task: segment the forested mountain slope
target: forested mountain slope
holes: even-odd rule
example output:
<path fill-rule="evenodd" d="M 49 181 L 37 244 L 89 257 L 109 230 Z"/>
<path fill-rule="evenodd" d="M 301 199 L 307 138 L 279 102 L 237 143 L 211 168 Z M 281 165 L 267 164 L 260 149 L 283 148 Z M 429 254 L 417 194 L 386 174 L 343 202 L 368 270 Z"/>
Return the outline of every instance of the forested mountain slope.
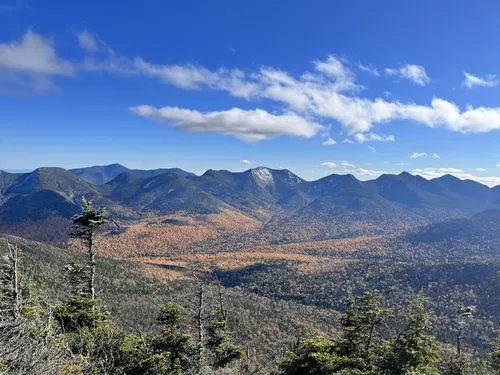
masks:
<path fill-rule="evenodd" d="M 373 181 L 360 181 L 351 175 L 331 175 L 316 181 L 306 181 L 287 170 L 276 170 L 260 167 L 237 173 L 211 170 L 199 177 L 180 170 L 164 169 L 147 171 L 131 170 L 117 164 L 69 171 L 59 168 L 40 168 L 30 173 L 16 174 L 0 172 L 0 227 L 2 231 L 57 243 L 62 241 L 62 222 L 70 218 L 77 210 L 83 196 L 107 207 L 116 222 L 132 222 L 148 215 L 167 215 L 181 212 L 190 215 L 216 214 L 224 210 L 231 210 L 261 221 L 261 235 L 276 243 L 343 238 L 361 235 L 375 235 L 398 234 L 425 225 L 456 218 L 464 218 L 484 210 L 500 208 L 500 190 L 450 176 L 430 180 L 404 173 L 397 175 L 384 175 Z"/>

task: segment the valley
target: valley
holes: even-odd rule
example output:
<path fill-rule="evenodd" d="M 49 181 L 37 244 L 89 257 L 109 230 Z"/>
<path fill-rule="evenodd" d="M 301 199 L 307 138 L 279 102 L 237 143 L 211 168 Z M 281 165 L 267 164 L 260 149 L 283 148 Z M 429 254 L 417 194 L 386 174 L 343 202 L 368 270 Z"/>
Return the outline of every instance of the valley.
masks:
<path fill-rule="evenodd" d="M 26 255 L 34 280 L 48 298 L 55 301 L 70 293 L 60 269 L 74 257 L 81 258 L 86 250 L 69 237 L 71 216 L 79 212 L 83 197 L 109 210 L 109 221 L 97 238 L 99 265 L 97 285 L 106 306 L 121 326 L 133 332 L 154 326 L 155 308 L 166 299 L 182 305 L 194 316 L 197 282 L 220 283 L 227 296 L 238 341 L 258 350 L 253 353 L 254 360 L 270 361 L 300 336 L 315 334 L 322 336 L 336 334 L 338 326 L 332 323 L 343 312 L 347 290 L 361 296 L 365 290 L 379 290 L 393 312 L 391 327 L 384 327 L 383 336 L 395 334 L 404 327 L 404 309 L 420 292 L 427 296 L 434 327 L 432 331 L 445 351 L 452 347 L 456 336 L 454 321 L 457 306 L 477 305 L 474 322 L 465 334 L 469 350 L 478 356 L 495 337 L 500 323 L 498 290 L 500 286 L 500 190 L 450 176 L 429 180 L 406 173 L 382 176 L 373 181 L 360 181 L 350 175 L 332 175 L 309 183 L 289 171 L 258 168 L 238 173 L 210 170 L 199 176 L 177 169 L 146 171 L 130 170 L 117 164 L 69 171 L 59 168 L 41 168 L 25 175 L 0 172 L 0 233 L 0 241 L 18 244 Z"/>

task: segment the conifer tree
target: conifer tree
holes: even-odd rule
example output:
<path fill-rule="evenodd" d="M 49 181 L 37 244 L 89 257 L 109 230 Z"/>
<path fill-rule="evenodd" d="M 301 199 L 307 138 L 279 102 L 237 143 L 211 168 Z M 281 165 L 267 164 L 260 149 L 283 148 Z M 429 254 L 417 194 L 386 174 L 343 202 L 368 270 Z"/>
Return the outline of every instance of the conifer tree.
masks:
<path fill-rule="evenodd" d="M 182 318 L 183 308 L 171 304 L 167 304 L 161 306 L 158 322 L 161 326 L 161 331 L 159 335 L 152 338 L 147 346 L 144 358 L 133 373 L 134 374 L 169 375 L 181 375 L 191 368 L 196 367 L 195 363 L 192 359 L 195 352 L 192 337 L 184 332 L 182 324 Z"/>
<path fill-rule="evenodd" d="M 406 315 L 408 325 L 405 331 L 391 340 L 389 351 L 381 366 L 381 373 L 389 375 L 435 375 L 439 374 L 438 370 L 433 366 L 439 361 L 438 348 L 435 337 L 428 333 L 432 327 L 428 315 L 425 310 L 424 302 L 424 298 L 420 293 L 413 304 L 407 312 Z"/>
<path fill-rule="evenodd" d="M 374 342 L 377 328 L 384 324 L 387 320 L 391 310 L 382 307 L 382 297 L 378 291 L 366 291 L 357 303 L 350 290 L 347 297 L 346 310 L 342 317 L 341 322 L 343 333 L 343 337 L 341 341 L 339 350 L 342 355 L 363 357 L 367 356 Z"/>
<path fill-rule="evenodd" d="M 95 300 L 96 296 L 95 289 L 95 282 L 96 262 L 95 257 L 96 253 L 95 242 L 95 236 L 100 227 L 107 223 L 106 216 L 107 216 L 107 212 L 104 208 L 94 209 L 91 201 L 87 201 L 84 196 L 82 199 L 82 212 L 74 216 L 72 220 L 73 229 L 71 234 L 73 238 L 81 240 L 88 252 L 89 258 L 88 293 L 90 299 Z"/>
<path fill-rule="evenodd" d="M 218 296 L 219 298 L 218 305 L 215 309 L 211 320 L 207 328 L 207 337 L 205 345 L 211 354 L 212 359 L 210 364 L 213 369 L 224 368 L 233 362 L 245 358 L 244 347 L 234 344 L 232 340 L 232 333 L 228 326 L 228 320 L 227 311 L 225 310 L 224 299 L 221 286 L 218 284 Z"/>

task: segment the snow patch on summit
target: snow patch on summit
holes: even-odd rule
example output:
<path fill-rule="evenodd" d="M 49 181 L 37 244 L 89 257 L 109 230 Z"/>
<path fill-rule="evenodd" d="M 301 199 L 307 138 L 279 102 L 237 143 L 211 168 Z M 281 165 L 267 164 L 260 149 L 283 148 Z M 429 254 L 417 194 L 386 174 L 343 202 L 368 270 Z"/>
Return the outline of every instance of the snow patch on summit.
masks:
<path fill-rule="evenodd" d="M 257 183 L 258 183 L 262 186 L 266 187 L 274 185 L 274 179 L 272 174 L 270 170 L 266 168 L 260 167 L 258 168 L 252 169 L 252 173 Z"/>
<path fill-rule="evenodd" d="M 285 174 L 284 180 L 288 185 L 293 186 L 294 186 L 302 182 L 303 182 L 303 180 L 289 171 L 286 171 L 286 176 Z"/>

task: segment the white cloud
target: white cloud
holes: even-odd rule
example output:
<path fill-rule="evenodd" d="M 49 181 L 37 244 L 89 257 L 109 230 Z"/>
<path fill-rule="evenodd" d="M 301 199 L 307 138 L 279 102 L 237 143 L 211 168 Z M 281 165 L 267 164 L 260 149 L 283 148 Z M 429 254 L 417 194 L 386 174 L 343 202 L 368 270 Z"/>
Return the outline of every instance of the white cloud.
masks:
<path fill-rule="evenodd" d="M 432 128 L 443 127 L 463 133 L 476 132 L 488 132 L 500 128 L 500 108 L 486 107 L 467 107 L 464 111 L 453 103 L 440 98 L 434 98 L 429 105 L 421 105 L 378 98 L 374 99 L 351 95 L 362 88 L 355 80 L 355 74 L 348 68 L 345 60 L 330 55 L 326 60 L 313 61 L 314 72 L 307 72 L 296 77 L 286 72 L 270 67 L 265 67 L 253 72 L 245 72 L 236 68 L 211 70 L 195 63 L 167 65 L 151 63 L 140 57 L 130 58 L 118 55 L 103 41 L 86 30 L 77 33 L 78 42 L 89 55 L 80 63 L 73 63 L 60 57 L 56 52 L 52 41 L 30 30 L 19 40 L 0 44 L 0 93 L 44 91 L 55 89 L 53 79 L 58 76 L 73 76 L 78 69 L 90 71 L 105 71 L 126 76 L 146 76 L 183 89 L 198 90 L 204 89 L 225 91 L 233 96 L 248 100 L 269 99 L 283 104 L 282 112 L 295 112 L 310 123 L 325 119 L 337 120 L 349 134 L 368 132 L 376 124 L 382 124 L 397 120 L 405 120 L 423 124 Z M 399 69 L 399 73 L 419 82 L 426 82 L 425 75 L 417 74 L 420 70 L 407 66 Z"/>
<path fill-rule="evenodd" d="M 411 172 L 414 174 L 419 175 L 427 179 L 432 179 L 440 177 L 444 175 L 449 174 L 463 180 L 467 179 L 476 181 L 483 184 L 491 187 L 493 186 L 500 185 L 500 177 L 482 177 L 476 176 L 466 173 L 462 169 L 452 168 L 424 168 L 422 169 L 415 169 Z"/>
<path fill-rule="evenodd" d="M 484 172 L 487 170 L 484 168 L 476 168 L 476 171 Z"/>
<path fill-rule="evenodd" d="M 371 141 L 388 142 L 394 142 L 396 138 L 392 135 L 387 136 L 385 135 L 381 135 L 373 133 L 358 133 L 354 135 L 354 137 L 358 143 L 371 142 Z"/>
<path fill-rule="evenodd" d="M 95 37 L 86 30 L 83 30 L 76 33 L 76 36 L 78 40 L 80 47 L 88 51 L 95 52 L 99 51 L 98 41 L 97 41 Z"/>
<path fill-rule="evenodd" d="M 321 164 L 321 165 L 331 169 L 334 169 L 339 167 L 339 165 L 333 162 L 325 162 Z"/>
<path fill-rule="evenodd" d="M 78 70 L 105 71 L 126 76 L 146 76 L 183 89 L 196 90 L 204 89 L 225 91 L 232 96 L 249 100 L 268 99 L 282 104 L 281 112 L 286 114 L 293 112 L 302 119 L 301 123 L 316 124 L 305 128 L 316 128 L 321 120 L 337 120 L 349 135 L 369 132 L 375 124 L 382 124 L 400 120 L 404 120 L 422 124 L 432 128 L 442 127 L 462 133 L 482 133 L 500 129 L 500 108 L 490 107 L 468 107 L 461 109 L 454 103 L 441 98 L 433 98 L 430 104 L 403 103 L 386 98 L 370 98 L 352 95 L 363 87 L 356 82 L 355 73 L 348 68 L 348 62 L 335 56 L 329 56 L 324 60 L 313 61 L 313 70 L 296 76 L 272 67 L 263 67 L 256 71 L 247 72 L 236 68 L 231 69 L 223 68 L 211 70 L 195 63 L 166 65 L 149 62 L 140 57 L 131 58 L 118 55 L 103 41 L 86 30 L 77 33 L 77 40 L 88 55 L 81 63 L 70 62 L 57 54 L 52 40 L 28 30 L 20 40 L 0 43 L 0 93 L 54 90 L 54 77 L 75 75 Z M 387 74 L 406 78 L 418 84 L 424 84 L 430 81 L 423 67 L 409 64 L 395 69 L 389 69 Z M 496 82 L 492 76 L 476 77 L 490 85 Z M 296 128 L 282 133 L 297 133 Z M 284 115 L 279 116 L 282 120 L 291 118 Z M 477 85 L 482 81 L 471 79 Z M 261 134 L 258 138 L 269 138 Z"/>
<path fill-rule="evenodd" d="M 385 174 L 388 172 L 382 171 L 365 169 L 363 168 L 353 170 L 349 171 L 349 172 L 362 179 L 366 178 L 364 177 L 371 178 L 376 178 L 383 174 Z"/>
<path fill-rule="evenodd" d="M 393 76 L 406 79 L 418 85 L 424 86 L 426 84 L 431 82 L 431 80 L 428 76 L 423 66 L 410 64 L 406 64 L 400 68 L 395 68 L 391 69 L 389 68 L 385 69 L 386 75 Z"/>
<path fill-rule="evenodd" d="M 429 156 L 426 154 L 428 153 L 420 153 L 414 152 L 414 153 L 410 155 L 411 160 L 412 159 L 415 159 Z"/>
<path fill-rule="evenodd" d="M 135 57 L 133 60 L 122 56 L 117 56 L 103 41 L 102 43 L 110 51 L 105 58 L 89 57 L 85 60 L 81 66 L 82 70 L 93 71 L 105 71 L 126 76 L 144 76 L 159 80 L 164 83 L 184 89 L 194 90 L 207 89 L 227 91 L 232 96 L 248 99 L 254 96 L 259 88 L 258 84 L 250 81 L 250 78 L 246 76 L 244 72 L 238 69 L 226 69 L 222 68 L 216 71 L 212 71 L 198 64 L 184 64 L 172 65 L 154 64 L 146 61 L 140 57 Z"/>
<path fill-rule="evenodd" d="M 420 168 L 418 169 L 414 169 L 413 172 L 414 174 L 418 174 L 426 178 L 434 178 L 442 176 L 446 174 L 461 174 L 465 172 L 461 169 L 455 168 Z"/>
<path fill-rule="evenodd" d="M 248 160 L 244 159 L 239 161 L 242 163 L 248 165 L 252 164 L 252 162 Z"/>
<path fill-rule="evenodd" d="M 317 60 L 313 62 L 314 71 L 304 73 L 296 77 L 284 71 L 270 67 L 263 67 L 253 72 L 245 72 L 239 69 L 226 69 L 210 70 L 198 64 L 188 64 L 166 65 L 149 63 L 140 57 L 131 59 L 113 54 L 103 59 L 89 58 L 81 65 L 84 70 L 103 70 L 127 76 L 140 75 L 158 79 L 165 83 L 185 89 L 196 90 L 205 89 L 226 91 L 232 96 L 248 100 L 267 99 L 281 103 L 285 106 L 284 111 L 295 111 L 308 118 L 337 120 L 349 134 L 368 132 L 376 124 L 382 124 L 398 120 L 405 120 L 426 125 L 432 128 L 443 127 L 463 133 L 474 133 L 487 132 L 500 128 L 500 108 L 482 107 L 468 107 L 462 111 L 455 103 L 439 98 L 433 98 L 430 105 L 420 105 L 412 103 L 403 103 L 380 98 L 371 99 L 351 95 L 362 88 L 355 80 L 355 75 L 346 65 L 345 61 L 331 55 L 325 60 Z M 389 70 L 389 74 L 402 76 L 423 85 L 430 80 L 425 73 L 425 69 L 416 65 L 406 65 L 398 69 Z"/>
<path fill-rule="evenodd" d="M 496 80 L 496 76 L 494 75 L 488 75 L 483 78 L 484 77 L 475 76 L 469 73 L 465 72 L 464 71 L 465 78 L 463 82 L 462 81 L 462 86 L 463 86 L 470 89 L 470 88 L 479 87 L 493 87 L 498 85 L 498 80 Z"/>
<path fill-rule="evenodd" d="M 333 138 L 329 137 L 328 139 L 323 142 L 322 141 L 322 145 L 326 146 L 335 145 L 337 143 Z"/>
<path fill-rule="evenodd" d="M 434 153 L 432 154 L 433 156 L 433 158 L 438 159 L 440 159 L 440 156 L 438 154 Z"/>
<path fill-rule="evenodd" d="M 51 79 L 55 76 L 70 76 L 74 74 L 75 70 L 73 64 L 57 56 L 53 43 L 49 40 L 29 29 L 20 40 L 13 41 L 5 43 L 0 43 L 0 87 L 1 91 L 7 92 L 11 90 L 18 92 L 46 91 L 53 90 L 55 87 Z"/>
<path fill-rule="evenodd" d="M 372 150 L 371 151 L 375 153 L 376 151 L 376 149 L 374 147 L 370 146 L 368 146 L 368 149 Z"/>
<path fill-rule="evenodd" d="M 343 140 L 343 143 L 348 144 L 354 144 L 354 141 L 351 140 L 346 138 L 346 139 Z"/>
<path fill-rule="evenodd" d="M 370 65 L 364 65 L 360 63 L 357 64 L 359 65 L 357 65 L 360 70 L 368 73 L 374 76 L 380 76 L 380 74 L 376 68 L 374 66 Z"/>
<path fill-rule="evenodd" d="M 325 61 L 317 60 L 313 62 L 314 66 L 317 71 L 334 80 L 333 86 L 332 88 L 336 91 L 350 91 L 357 90 L 361 87 L 354 83 L 354 75 L 352 71 L 346 67 L 342 61 L 334 55 L 330 55 Z M 306 75 L 306 81 L 308 78 Z"/>
<path fill-rule="evenodd" d="M 203 113 L 198 111 L 173 107 L 154 108 L 146 105 L 131 107 L 130 110 L 142 117 L 162 122 L 169 122 L 174 129 L 195 133 L 215 133 L 234 136 L 239 139 L 249 142 L 256 142 L 284 135 L 310 138 L 317 134 L 322 127 L 317 123 L 308 121 L 293 113 L 289 113 L 281 115 L 274 115 L 264 110 L 259 109 L 253 110 L 244 110 L 236 108 L 224 111 Z"/>
<path fill-rule="evenodd" d="M 355 168 L 356 166 L 352 164 L 345 160 L 343 160 L 340 162 L 343 167 Z"/>
<path fill-rule="evenodd" d="M 401 166 L 405 164 L 404 162 L 400 162 L 395 164 Z"/>

